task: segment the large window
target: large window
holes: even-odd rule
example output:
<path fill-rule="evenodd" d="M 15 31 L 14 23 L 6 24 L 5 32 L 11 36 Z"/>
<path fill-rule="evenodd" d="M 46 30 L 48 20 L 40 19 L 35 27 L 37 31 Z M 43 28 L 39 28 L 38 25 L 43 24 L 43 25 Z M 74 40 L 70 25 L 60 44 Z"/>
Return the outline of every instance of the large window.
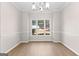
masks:
<path fill-rule="evenodd" d="M 50 21 L 48 20 L 32 20 L 32 35 L 50 35 Z"/>

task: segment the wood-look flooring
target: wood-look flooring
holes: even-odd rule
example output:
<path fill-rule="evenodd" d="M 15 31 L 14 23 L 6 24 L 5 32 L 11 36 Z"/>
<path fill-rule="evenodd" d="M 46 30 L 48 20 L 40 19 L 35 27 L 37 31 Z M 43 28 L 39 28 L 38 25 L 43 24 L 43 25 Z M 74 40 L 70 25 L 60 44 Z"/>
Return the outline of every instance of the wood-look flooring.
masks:
<path fill-rule="evenodd" d="M 76 54 L 71 51 L 63 45 L 59 43 L 47 42 L 30 42 L 28 43 L 23 43 L 18 46 L 8 53 L 9 56 L 76 56 Z"/>

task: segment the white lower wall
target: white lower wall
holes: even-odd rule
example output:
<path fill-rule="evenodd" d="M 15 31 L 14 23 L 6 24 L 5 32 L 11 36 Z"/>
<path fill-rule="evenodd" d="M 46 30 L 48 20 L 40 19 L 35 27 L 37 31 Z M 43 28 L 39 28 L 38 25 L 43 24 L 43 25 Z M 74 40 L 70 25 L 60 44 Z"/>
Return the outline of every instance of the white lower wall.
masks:
<path fill-rule="evenodd" d="M 63 10 L 62 17 L 63 17 L 62 20 L 63 24 L 62 25 L 63 29 L 62 27 L 62 36 L 63 34 L 62 39 L 62 43 L 66 45 L 67 46 L 77 54 L 79 55 L 79 2 L 76 2 L 72 3 L 67 7 Z"/>
<path fill-rule="evenodd" d="M 9 3 L 6 2 L 2 3 L 1 1 L 1 41 L 0 39 L 1 43 L 0 41 L 1 45 L 0 49 L 1 47 L 1 52 L 4 53 L 8 50 L 10 49 L 20 41 L 20 35 L 19 37 L 20 33 L 19 30 L 20 32 L 19 28 L 20 14 L 18 10 L 12 5 Z"/>

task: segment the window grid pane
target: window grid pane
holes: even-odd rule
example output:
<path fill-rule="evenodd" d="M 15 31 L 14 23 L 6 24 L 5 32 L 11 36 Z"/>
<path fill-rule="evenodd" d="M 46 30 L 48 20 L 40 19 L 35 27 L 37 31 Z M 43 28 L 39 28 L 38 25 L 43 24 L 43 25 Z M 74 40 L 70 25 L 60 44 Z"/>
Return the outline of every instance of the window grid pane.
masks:
<path fill-rule="evenodd" d="M 50 35 L 50 24 L 49 20 L 32 20 L 32 35 Z"/>
<path fill-rule="evenodd" d="M 37 34 L 40 35 L 44 35 L 44 20 L 38 20 L 38 29 Z"/>

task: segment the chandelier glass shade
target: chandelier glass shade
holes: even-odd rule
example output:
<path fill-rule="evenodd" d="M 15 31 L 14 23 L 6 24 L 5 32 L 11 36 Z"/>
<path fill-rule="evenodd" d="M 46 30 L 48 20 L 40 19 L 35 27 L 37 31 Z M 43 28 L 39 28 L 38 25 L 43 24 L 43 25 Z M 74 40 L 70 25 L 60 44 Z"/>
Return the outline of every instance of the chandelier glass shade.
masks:
<path fill-rule="evenodd" d="M 49 8 L 49 3 L 47 2 L 33 2 L 32 5 L 32 10 L 37 10 L 42 11 L 50 9 Z"/>

